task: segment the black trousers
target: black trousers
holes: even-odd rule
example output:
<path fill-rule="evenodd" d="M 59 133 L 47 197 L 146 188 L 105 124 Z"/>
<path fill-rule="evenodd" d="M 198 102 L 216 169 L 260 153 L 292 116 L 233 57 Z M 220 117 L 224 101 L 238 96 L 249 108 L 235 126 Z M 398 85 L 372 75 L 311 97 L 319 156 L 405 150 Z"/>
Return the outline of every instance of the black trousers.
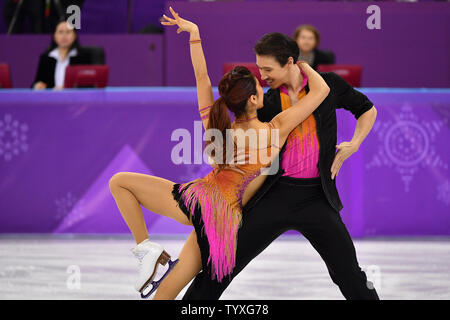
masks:
<path fill-rule="evenodd" d="M 211 279 L 210 275 L 203 271 L 199 273 L 191 284 L 182 300 L 208 299 L 217 300 L 237 274 L 253 259 L 257 256 L 272 242 L 283 233 L 288 230 L 297 230 L 306 238 L 320 255 L 325 263 L 332 281 L 337 285 L 346 299 L 368 299 L 379 300 L 378 295 L 371 282 L 367 282 L 366 274 L 360 268 L 357 259 L 354 245 L 345 225 L 341 219 L 340 214 L 332 208 L 325 197 L 319 178 L 301 179 L 286 177 L 281 177 L 250 211 L 243 213 L 243 223 L 238 233 L 238 240 L 236 256 L 236 265 L 232 274 L 224 278 L 220 283 Z"/>

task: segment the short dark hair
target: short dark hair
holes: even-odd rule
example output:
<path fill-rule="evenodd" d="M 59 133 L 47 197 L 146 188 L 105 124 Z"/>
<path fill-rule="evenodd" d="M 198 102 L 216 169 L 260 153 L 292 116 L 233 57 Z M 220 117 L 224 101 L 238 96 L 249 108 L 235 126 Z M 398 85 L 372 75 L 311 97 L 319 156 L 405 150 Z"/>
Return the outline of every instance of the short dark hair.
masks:
<path fill-rule="evenodd" d="M 294 63 L 296 63 L 300 52 L 299 51 L 298 44 L 290 37 L 286 35 L 281 33 L 276 32 L 274 33 L 269 33 L 260 38 L 254 47 L 254 51 L 257 55 L 266 56 L 270 56 L 274 57 L 277 62 L 283 67 L 288 61 L 289 57 L 293 57 Z"/>

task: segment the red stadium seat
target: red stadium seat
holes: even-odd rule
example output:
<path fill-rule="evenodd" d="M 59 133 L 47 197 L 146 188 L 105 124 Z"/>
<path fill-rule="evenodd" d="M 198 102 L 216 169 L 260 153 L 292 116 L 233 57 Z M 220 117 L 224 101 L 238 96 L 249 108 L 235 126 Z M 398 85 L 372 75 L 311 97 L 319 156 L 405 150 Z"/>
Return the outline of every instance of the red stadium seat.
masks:
<path fill-rule="evenodd" d="M 11 82 L 11 78 L 9 65 L 5 63 L 0 63 L 0 88 L 10 88 L 12 87 Z"/>
<path fill-rule="evenodd" d="M 107 85 L 109 71 L 109 67 L 105 65 L 75 65 L 66 67 L 65 76 L 64 88 L 90 87 L 103 88 Z"/>
<path fill-rule="evenodd" d="M 322 72 L 333 72 L 339 75 L 353 87 L 360 87 L 362 70 L 362 65 L 354 65 L 332 64 L 321 64 L 317 66 L 317 71 Z"/>
<path fill-rule="evenodd" d="M 256 76 L 260 83 L 262 87 L 264 87 L 268 86 L 266 82 L 266 81 L 261 80 L 261 78 L 259 70 L 255 63 L 243 62 L 228 62 L 230 63 L 225 63 L 223 66 L 223 74 L 224 74 L 231 70 L 236 66 L 244 66 L 246 67 Z"/>

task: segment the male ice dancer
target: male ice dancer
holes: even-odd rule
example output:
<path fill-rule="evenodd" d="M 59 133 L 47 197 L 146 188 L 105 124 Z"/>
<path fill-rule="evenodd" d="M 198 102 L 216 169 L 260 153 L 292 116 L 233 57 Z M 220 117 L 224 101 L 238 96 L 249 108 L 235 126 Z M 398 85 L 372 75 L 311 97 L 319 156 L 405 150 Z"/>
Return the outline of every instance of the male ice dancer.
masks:
<path fill-rule="evenodd" d="M 376 291 L 359 266 L 352 240 L 338 212 L 343 208 L 337 191 L 335 178 L 338 174 L 343 162 L 357 150 L 373 126 L 377 112 L 371 101 L 363 94 L 353 88 L 334 72 L 326 72 L 321 74 L 331 90 L 328 96 L 312 115 L 292 131 L 281 151 L 279 171 L 274 175 L 269 175 L 261 188 L 243 209 L 243 224 L 239 231 L 236 258 L 236 265 L 232 274 L 220 282 L 213 280 L 201 271 L 189 287 L 183 299 L 218 299 L 236 275 L 274 240 L 287 230 L 297 230 L 307 239 L 324 260 L 332 280 L 339 288 L 346 299 L 379 299 Z M 294 104 L 309 91 L 307 79 L 296 64 L 299 49 L 295 41 L 286 35 L 278 33 L 271 33 L 263 36 L 255 45 L 256 61 L 262 77 L 271 87 L 264 96 L 264 107 L 258 110 L 259 121 L 269 121 L 278 113 Z M 357 120 L 356 127 L 352 141 L 337 144 L 336 108 L 343 108 L 351 112 Z"/>

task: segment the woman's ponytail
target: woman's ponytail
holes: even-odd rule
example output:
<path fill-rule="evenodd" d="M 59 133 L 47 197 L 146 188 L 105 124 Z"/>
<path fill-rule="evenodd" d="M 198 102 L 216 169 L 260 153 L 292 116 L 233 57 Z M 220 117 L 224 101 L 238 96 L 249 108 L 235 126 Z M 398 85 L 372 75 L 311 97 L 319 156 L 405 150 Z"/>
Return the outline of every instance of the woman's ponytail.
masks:
<path fill-rule="evenodd" d="M 215 101 L 210 110 L 208 124 L 207 129 L 216 129 L 220 131 L 222 135 L 222 144 L 218 146 L 218 141 L 212 141 L 210 140 L 206 142 L 205 147 L 212 143 L 215 145 L 215 148 L 222 148 L 222 153 L 223 157 L 218 164 L 219 168 L 224 168 L 227 151 L 226 153 L 226 140 L 227 134 L 226 130 L 231 128 L 231 120 L 227 110 L 228 110 L 224 99 L 225 98 L 221 97 Z M 216 152 L 212 149 L 211 155 L 214 157 Z"/>

